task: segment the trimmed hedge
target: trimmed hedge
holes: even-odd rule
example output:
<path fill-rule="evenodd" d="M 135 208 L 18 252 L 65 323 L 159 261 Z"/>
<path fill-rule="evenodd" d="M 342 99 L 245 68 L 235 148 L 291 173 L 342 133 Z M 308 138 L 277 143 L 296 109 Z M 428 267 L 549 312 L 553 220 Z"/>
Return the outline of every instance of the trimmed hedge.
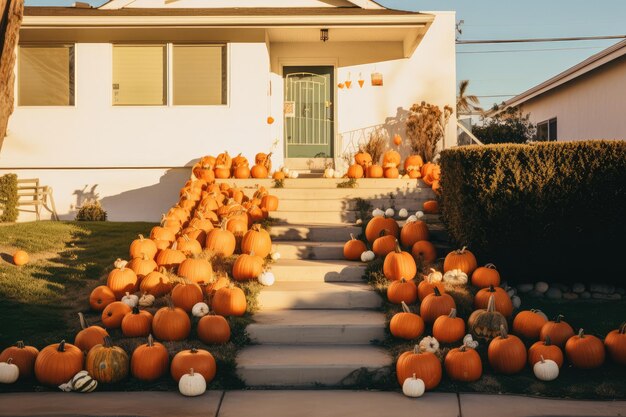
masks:
<path fill-rule="evenodd" d="M 0 215 L 0 222 L 14 222 L 18 219 L 18 214 L 17 204 L 18 200 L 17 185 L 17 174 L 7 174 L 0 177 L 0 209 L 2 213 Z"/>
<path fill-rule="evenodd" d="M 561 143 L 540 143 L 524 145 L 504 145 L 470 146 L 446 150 L 441 153 L 442 185 L 441 205 L 442 216 L 452 238 L 462 245 L 467 245 L 478 257 L 479 263 L 492 262 L 498 266 L 504 279 L 510 282 L 530 282 L 540 280 L 555 282 L 607 282 L 625 284 L 626 280 L 620 259 L 624 260 L 626 227 L 626 141 L 586 141 Z"/>

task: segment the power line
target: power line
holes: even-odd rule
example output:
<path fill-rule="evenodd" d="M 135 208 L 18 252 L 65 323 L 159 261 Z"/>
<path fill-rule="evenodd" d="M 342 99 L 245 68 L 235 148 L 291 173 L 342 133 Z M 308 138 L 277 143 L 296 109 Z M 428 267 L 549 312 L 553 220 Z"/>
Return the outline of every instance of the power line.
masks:
<path fill-rule="evenodd" d="M 537 38 L 519 39 L 473 40 L 457 40 L 456 43 L 460 45 L 475 44 L 492 44 L 515 43 L 528 43 L 551 42 L 583 41 L 596 40 L 626 39 L 626 35 L 612 35 L 610 36 L 599 36 L 577 37 L 549 38 Z"/>
<path fill-rule="evenodd" d="M 518 94 L 500 94 L 498 95 L 477 95 L 476 97 L 481 98 L 485 98 L 502 97 L 513 97 L 517 95 Z"/>
<path fill-rule="evenodd" d="M 527 49 L 505 50 L 498 50 L 476 51 L 459 51 L 455 53 L 459 54 L 478 54 L 501 53 L 507 53 L 530 52 L 558 51 L 578 50 L 601 49 L 606 48 L 603 46 L 596 46 L 594 47 L 583 47 L 561 48 L 557 48 L 535 49 Z"/>

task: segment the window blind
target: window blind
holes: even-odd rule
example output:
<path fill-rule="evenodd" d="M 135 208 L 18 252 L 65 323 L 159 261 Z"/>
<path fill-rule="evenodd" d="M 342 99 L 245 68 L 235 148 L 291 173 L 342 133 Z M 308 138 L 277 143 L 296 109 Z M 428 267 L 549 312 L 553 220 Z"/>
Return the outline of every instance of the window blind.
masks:
<path fill-rule="evenodd" d="M 166 52 L 165 45 L 139 45 L 135 46 L 125 45 L 113 45 L 113 105 L 166 105 Z"/>
<path fill-rule="evenodd" d="M 178 105 L 213 105 L 226 104 L 225 47 L 221 45 L 173 45 L 173 104 Z"/>
<path fill-rule="evenodd" d="M 18 104 L 24 106 L 67 106 L 74 105 L 74 46 L 20 46 L 19 50 L 18 71 Z"/>

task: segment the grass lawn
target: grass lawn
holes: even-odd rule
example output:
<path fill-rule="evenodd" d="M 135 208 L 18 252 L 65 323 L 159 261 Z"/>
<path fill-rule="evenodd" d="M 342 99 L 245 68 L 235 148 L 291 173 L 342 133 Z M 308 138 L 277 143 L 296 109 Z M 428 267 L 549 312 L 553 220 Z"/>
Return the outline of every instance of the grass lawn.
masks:
<path fill-rule="evenodd" d="M 91 312 L 88 303 L 89 294 L 94 287 L 106 282 L 106 276 L 116 258 L 127 259 L 130 242 L 140 233 L 148 235 L 153 223 L 89 222 L 37 222 L 0 226 L 0 251 L 3 259 L 0 263 L 0 315 L 3 323 L 0 329 L 0 350 L 21 340 L 40 349 L 51 343 L 58 343 L 62 338 L 72 343 L 75 335 L 80 329 L 77 312 L 84 312 L 89 324 L 100 324 L 100 314 Z M 234 373 L 236 352 L 241 346 L 250 343 L 244 329 L 251 319 L 247 315 L 240 318 L 229 318 L 232 335 L 230 343 L 220 346 L 206 346 L 195 338 L 196 318 L 192 318 L 192 334 L 188 341 L 164 343 L 172 355 L 183 349 L 194 347 L 208 349 L 214 356 L 217 363 L 218 373 L 210 388 L 237 388 L 243 385 Z M 129 378 L 126 382 L 102 387 L 106 390 L 157 390 L 176 389 L 176 383 L 170 378 L 164 378 L 150 384 Z M 111 330 L 114 343 L 121 345 L 130 353 L 136 346 L 146 342 L 143 338 L 123 338 L 120 330 Z M 9 257 L 17 248 L 25 250 L 30 254 L 31 261 L 25 266 L 17 267 L 12 264 Z M 43 390 L 33 380 L 0 387 L 0 391 Z M 249 305 L 254 303 L 254 294 L 258 291 L 257 284 L 248 284 L 244 289 L 249 297 Z M 153 314 L 164 301 L 159 299 L 154 308 L 149 309 Z M 222 264 L 213 267 L 228 267 L 228 259 Z"/>
<path fill-rule="evenodd" d="M 549 382 L 542 382 L 534 377 L 532 370 L 528 365 L 521 373 L 509 376 L 496 374 L 490 368 L 487 357 L 487 346 L 481 343 L 477 350 L 481 357 L 484 369 L 482 378 L 478 382 L 464 383 L 451 381 L 443 371 L 443 379 L 435 391 L 444 392 L 470 392 L 519 394 L 537 396 L 585 399 L 626 399 L 626 367 L 613 364 L 609 358 L 603 366 L 594 370 L 582 370 L 574 368 L 565 363 L 557 380 Z M 529 297 L 522 297 L 522 309 L 540 309 L 550 318 L 562 313 L 565 319 L 576 331 L 580 328 L 584 328 L 586 333 L 591 334 L 603 339 L 609 331 L 617 328 L 626 318 L 626 300 L 614 301 L 586 300 L 552 300 Z M 382 261 L 377 260 L 369 265 L 368 270 L 369 282 L 380 294 L 385 301 L 383 308 L 389 321 L 396 312 L 401 311 L 401 307 L 386 302 L 386 287 L 388 283 L 380 271 L 382 267 Z M 375 386 L 379 388 L 401 390 L 395 376 L 395 365 L 386 373 L 356 375 L 355 383 L 363 388 Z M 473 309 L 474 290 L 470 288 L 449 292 L 455 300 L 459 316 L 466 320 Z M 418 341 L 406 341 L 394 338 L 389 332 L 387 324 L 387 339 L 375 342 L 387 349 L 395 358 L 404 351 L 411 350 Z M 459 346 L 460 342 L 452 345 L 442 345 L 443 350 Z M 432 328 L 427 326 L 423 336 L 432 335 Z M 412 305 L 412 310 L 419 313 L 419 305 Z M 525 341 L 527 348 L 535 341 Z"/>

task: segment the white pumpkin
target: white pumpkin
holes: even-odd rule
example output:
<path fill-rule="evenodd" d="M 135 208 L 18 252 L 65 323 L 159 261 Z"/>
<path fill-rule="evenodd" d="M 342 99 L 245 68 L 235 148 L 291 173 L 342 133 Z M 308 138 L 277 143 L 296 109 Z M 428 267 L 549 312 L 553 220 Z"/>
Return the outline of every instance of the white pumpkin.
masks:
<path fill-rule="evenodd" d="M 428 352 L 435 353 L 439 351 L 439 347 L 440 347 L 438 340 L 432 336 L 426 336 L 421 340 L 419 344 L 419 348 L 421 352 Z"/>
<path fill-rule="evenodd" d="M 415 377 L 415 373 L 411 378 L 406 378 L 402 386 L 402 390 L 404 395 L 408 397 L 416 398 L 420 397 L 424 394 L 425 390 L 425 386 L 424 381 L 420 379 Z"/>
<path fill-rule="evenodd" d="M 333 178 L 335 173 L 335 170 L 332 168 L 326 168 L 324 171 L 323 178 Z"/>
<path fill-rule="evenodd" d="M 5 362 L 0 362 L 0 383 L 9 384 L 15 383 L 19 377 L 19 370 L 18 366 L 12 363 L 14 359 L 10 358 Z"/>
<path fill-rule="evenodd" d="M 209 312 L 209 308 L 207 304 L 203 302 L 197 302 L 192 308 L 192 315 L 195 317 L 201 317 L 206 316 Z"/>
<path fill-rule="evenodd" d="M 188 374 L 184 374 L 179 381 L 179 391 L 182 395 L 191 397 L 194 396 L 198 396 L 204 394 L 206 390 L 206 382 L 203 376 L 198 373 L 194 373 L 193 367 Z"/>
<path fill-rule="evenodd" d="M 372 216 L 374 217 L 378 217 L 386 215 L 384 214 L 386 213 L 382 210 L 377 208 L 372 211 Z"/>
<path fill-rule="evenodd" d="M 87 393 L 91 392 L 95 390 L 98 384 L 98 382 L 91 377 L 87 371 L 84 370 L 77 373 L 71 380 L 64 384 L 62 384 L 58 387 L 63 391 L 68 392 L 72 391 L 82 393 Z"/>
<path fill-rule="evenodd" d="M 541 360 L 535 363 L 533 367 L 533 371 L 535 376 L 540 380 L 545 381 L 550 381 L 554 380 L 558 377 L 559 373 L 559 368 L 556 362 L 549 359 L 545 359 L 541 355 Z"/>
<path fill-rule="evenodd" d="M 127 305 L 132 308 L 138 305 L 139 298 L 137 295 L 131 294 L 128 292 L 126 292 L 126 295 L 122 297 L 121 302 Z"/>
<path fill-rule="evenodd" d="M 275 277 L 273 273 L 269 271 L 264 271 L 258 278 L 259 283 L 265 286 L 269 286 L 273 285 L 275 281 Z"/>
<path fill-rule="evenodd" d="M 334 178 L 336 179 L 340 179 L 343 178 L 344 174 L 341 172 L 337 170 L 336 170 L 334 174 Z"/>
<path fill-rule="evenodd" d="M 443 281 L 450 284 L 455 285 L 465 285 L 468 281 L 468 277 L 466 273 L 459 269 L 454 269 L 446 272 L 443 276 Z"/>
<path fill-rule="evenodd" d="M 149 307 L 153 305 L 155 301 L 155 297 L 151 294 L 145 293 L 139 298 L 138 304 L 142 307 Z"/>
<path fill-rule="evenodd" d="M 398 176 L 398 179 L 402 179 L 403 177 L 400 173 Z"/>
<path fill-rule="evenodd" d="M 289 176 L 289 178 L 294 179 L 298 178 L 299 174 L 297 171 L 290 171 Z"/>
<path fill-rule="evenodd" d="M 419 219 L 414 215 L 412 215 L 407 218 L 406 223 L 409 223 L 417 221 Z"/>
<path fill-rule="evenodd" d="M 408 210 L 404 208 L 403 208 L 399 210 L 398 215 L 401 218 L 407 218 L 408 216 Z"/>
<path fill-rule="evenodd" d="M 126 267 L 128 263 L 128 261 L 117 258 L 114 262 L 114 267 L 118 269 L 122 269 Z"/>
<path fill-rule="evenodd" d="M 442 282 L 443 280 L 443 274 L 433 268 L 430 268 L 430 272 L 427 277 L 427 282 L 432 283 Z"/>
<path fill-rule="evenodd" d="M 376 256 L 373 251 L 364 251 L 361 255 L 361 261 L 364 262 L 369 262 L 374 260 Z"/>
<path fill-rule="evenodd" d="M 424 212 L 422 211 L 417 211 L 415 215 L 418 218 L 416 219 L 420 219 L 424 217 Z"/>
<path fill-rule="evenodd" d="M 395 214 L 395 210 L 392 208 L 388 208 L 384 213 L 386 217 L 393 217 Z"/>
<path fill-rule="evenodd" d="M 357 225 L 361 225 L 363 222 L 363 220 L 361 219 L 357 219 L 355 223 Z"/>
<path fill-rule="evenodd" d="M 280 259 L 281 258 L 281 254 L 278 252 L 273 252 L 271 255 L 271 259 L 274 261 L 276 261 Z"/>
<path fill-rule="evenodd" d="M 286 177 L 288 177 L 290 172 L 290 170 L 286 167 L 281 167 L 281 170 Z"/>
<path fill-rule="evenodd" d="M 512 304 L 515 309 L 519 309 L 521 305 L 521 301 L 520 297 L 516 295 L 511 298 Z M 547 318 L 546 319 L 547 321 Z"/>
<path fill-rule="evenodd" d="M 463 345 L 470 348 L 475 349 L 478 347 L 478 341 L 474 341 L 472 335 L 470 334 L 468 334 L 464 336 L 463 341 Z"/>
<path fill-rule="evenodd" d="M 542 293 L 544 293 L 548 291 L 549 287 L 548 283 L 540 281 L 536 283 L 534 288 L 537 292 Z"/>

